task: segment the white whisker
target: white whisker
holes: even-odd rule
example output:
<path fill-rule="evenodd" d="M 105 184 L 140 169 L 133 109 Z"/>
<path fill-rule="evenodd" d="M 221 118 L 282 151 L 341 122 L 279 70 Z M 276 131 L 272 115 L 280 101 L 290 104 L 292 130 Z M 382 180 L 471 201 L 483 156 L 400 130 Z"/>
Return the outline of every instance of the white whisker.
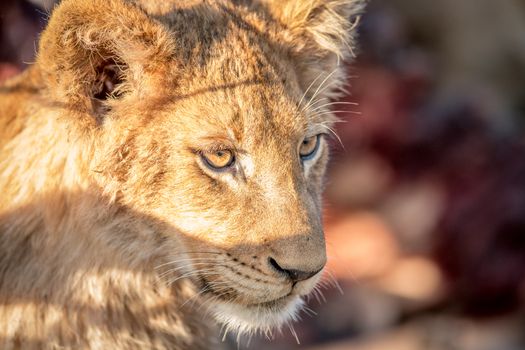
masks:
<path fill-rule="evenodd" d="M 325 269 L 325 272 L 329 277 L 331 281 L 333 286 L 342 294 L 340 295 L 344 295 L 344 292 L 337 280 L 332 272 L 327 269 Z"/>
<path fill-rule="evenodd" d="M 156 266 L 155 269 L 158 269 L 164 266 L 178 263 L 182 262 L 201 261 L 208 261 L 212 262 L 216 261 L 216 259 L 210 258 L 189 258 L 187 259 L 180 259 L 167 262 Z"/>
<path fill-rule="evenodd" d="M 298 345 L 300 345 L 300 342 L 297 334 L 292 324 L 290 323 L 287 324 L 287 325 L 291 332 L 291 333 L 294 337 Z"/>
<path fill-rule="evenodd" d="M 337 67 L 329 74 L 328 74 L 318 87 L 311 98 L 309 102 L 302 110 L 303 111 L 310 106 L 310 102 L 315 99 L 315 98 L 319 92 L 319 91 L 323 86 L 328 79 L 340 68 L 338 67 Z"/>
<path fill-rule="evenodd" d="M 339 136 L 333 129 L 328 126 L 323 124 L 319 124 L 319 125 L 327 130 L 337 139 L 344 151 L 346 151 L 345 147 L 340 137 Z"/>
<path fill-rule="evenodd" d="M 318 75 L 310 84 L 303 94 L 298 104 L 298 106 L 300 106 L 304 99 L 307 94 L 311 88 L 320 77 L 322 76 L 323 72 L 322 70 Z"/>
<path fill-rule="evenodd" d="M 359 104 L 351 102 L 346 102 L 342 101 L 340 102 L 336 101 L 336 102 L 325 103 L 325 104 L 318 106 L 312 109 L 311 112 L 314 113 L 319 110 L 321 110 L 329 106 L 336 105 L 347 105 L 356 106 Z"/>

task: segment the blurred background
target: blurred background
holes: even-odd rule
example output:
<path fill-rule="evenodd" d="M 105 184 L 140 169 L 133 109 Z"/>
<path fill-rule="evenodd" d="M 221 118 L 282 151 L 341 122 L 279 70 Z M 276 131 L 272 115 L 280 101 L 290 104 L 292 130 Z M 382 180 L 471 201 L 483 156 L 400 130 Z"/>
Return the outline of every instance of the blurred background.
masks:
<path fill-rule="evenodd" d="M 337 109 L 342 122 L 336 127 L 341 140 L 332 141 L 333 155 L 328 178 L 325 215 L 329 268 L 322 291 L 309 300 L 310 314 L 303 313 L 303 322 L 294 325 L 301 346 L 287 329 L 271 342 L 261 339 L 252 339 L 249 349 L 367 350 L 525 350 L 525 1 L 518 0 L 371 0 L 367 13 L 361 20 L 359 57 L 348 68 L 350 94 L 342 100 L 360 103 L 351 110 Z M 15 74 L 33 61 L 39 33 L 45 25 L 53 0 L 1 0 L 0 8 L 0 81 Z"/>

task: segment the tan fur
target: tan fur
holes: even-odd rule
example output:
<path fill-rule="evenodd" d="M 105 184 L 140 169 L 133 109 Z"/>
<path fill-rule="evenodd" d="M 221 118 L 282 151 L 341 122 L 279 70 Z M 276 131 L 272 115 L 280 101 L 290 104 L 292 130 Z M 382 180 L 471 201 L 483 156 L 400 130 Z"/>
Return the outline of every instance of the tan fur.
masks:
<path fill-rule="evenodd" d="M 302 296 L 310 292 L 321 275 L 295 283 L 272 267 L 268 259 L 273 257 L 283 268 L 315 272 L 326 263 L 320 204 L 322 181 L 328 155 L 326 141 L 322 141 L 317 157 L 301 164 L 297 150 L 304 137 L 328 132 L 332 118 L 326 105 L 343 82 L 338 60 L 348 58 L 354 38 L 351 28 L 363 6 L 360 0 L 177 1 L 65 0 L 55 10 L 41 40 L 36 64 L 0 88 L 0 345 L 1 349 L 82 348 L 105 349 L 215 349 L 218 333 L 206 313 L 238 331 L 266 331 L 294 318 Z M 232 172 L 215 173 L 203 165 L 199 152 L 220 147 L 235 150 L 237 169 Z M 120 80 L 107 99 L 97 96 L 109 81 L 107 67 L 115 69 Z"/>

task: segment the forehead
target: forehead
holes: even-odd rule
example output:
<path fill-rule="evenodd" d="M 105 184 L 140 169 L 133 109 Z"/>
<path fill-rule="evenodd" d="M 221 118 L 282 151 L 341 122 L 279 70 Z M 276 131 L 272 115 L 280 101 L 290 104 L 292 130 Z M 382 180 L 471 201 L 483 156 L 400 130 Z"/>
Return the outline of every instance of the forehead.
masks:
<path fill-rule="evenodd" d="M 302 96 L 293 65 L 286 52 L 264 29 L 264 24 L 253 17 L 249 20 L 233 13 L 228 8 L 217 5 L 204 7 L 195 6 L 185 9 L 180 9 L 171 14 L 167 21 L 171 31 L 177 35 L 177 47 L 184 47 L 183 51 L 176 54 L 175 66 L 177 81 L 173 90 L 177 108 L 197 125 L 198 134 L 229 133 L 237 139 L 254 142 L 268 142 L 272 139 L 298 137 L 305 134 L 315 118 L 304 112 L 298 105 Z"/>
<path fill-rule="evenodd" d="M 309 117 L 298 108 L 296 99 L 287 92 L 284 85 L 268 82 L 262 83 L 248 83 L 240 81 L 225 85 L 212 85 L 208 88 L 191 93 L 189 97 L 178 100 L 168 112 L 170 121 L 176 124 L 175 129 L 184 129 L 189 137 L 196 138 L 228 138 L 248 146 L 252 144 L 265 144 L 303 137 L 307 132 L 311 122 Z"/>

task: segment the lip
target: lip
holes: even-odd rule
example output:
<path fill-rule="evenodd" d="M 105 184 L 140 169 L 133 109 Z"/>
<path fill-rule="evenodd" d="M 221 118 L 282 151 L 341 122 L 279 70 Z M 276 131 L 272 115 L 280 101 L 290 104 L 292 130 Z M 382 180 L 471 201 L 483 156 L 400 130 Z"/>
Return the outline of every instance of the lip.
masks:
<path fill-rule="evenodd" d="M 283 306 L 288 302 L 292 294 L 291 292 L 281 297 L 268 301 L 260 303 L 256 303 L 248 304 L 247 307 L 256 307 L 260 308 L 261 307 L 269 309 L 272 309 Z"/>
<path fill-rule="evenodd" d="M 293 288 L 287 294 L 277 298 L 268 301 L 262 302 L 255 302 L 246 304 L 240 303 L 242 305 L 249 308 L 257 308 L 274 309 L 282 307 L 286 305 L 290 300 L 293 295 L 294 297 Z M 204 295 L 211 294 L 217 296 L 215 291 L 210 285 L 206 278 L 202 276 L 197 276 L 197 280 L 201 287 L 202 293 L 200 294 Z M 236 291 L 233 287 L 229 287 L 230 293 L 236 293 Z M 229 293 L 224 291 L 223 290 L 221 297 Z"/>
<path fill-rule="evenodd" d="M 276 309 L 285 306 L 290 300 L 290 298 L 292 295 L 291 291 L 290 293 L 272 300 L 258 303 L 257 302 L 246 304 L 245 303 L 243 307 L 252 308 Z M 214 290 L 207 290 L 202 294 L 214 294 Z M 239 305 L 243 305 L 242 303 Z"/>

